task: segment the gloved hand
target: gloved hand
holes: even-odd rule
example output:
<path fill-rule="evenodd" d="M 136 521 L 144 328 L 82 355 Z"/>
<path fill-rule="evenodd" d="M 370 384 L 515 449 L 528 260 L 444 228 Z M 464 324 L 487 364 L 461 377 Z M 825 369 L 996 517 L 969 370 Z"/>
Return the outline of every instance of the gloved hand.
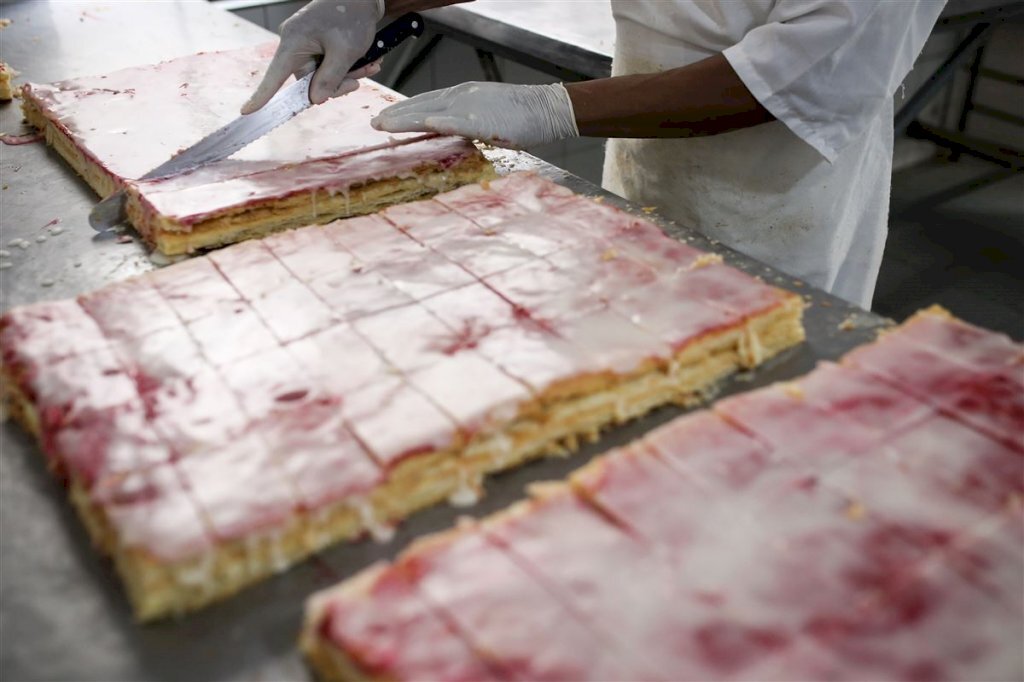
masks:
<path fill-rule="evenodd" d="M 432 132 L 469 137 L 499 146 L 521 149 L 579 135 L 571 100 L 563 85 L 516 85 L 480 82 L 467 82 L 451 88 L 425 93 L 385 108 L 371 123 L 375 129 L 391 132 Z"/>
<path fill-rule="evenodd" d="M 260 84 L 250 99 L 241 109 L 243 115 L 255 111 L 268 102 L 290 75 L 300 78 L 316 69 L 310 88 L 310 99 L 315 104 L 320 104 L 330 98 L 346 94 L 358 88 L 357 78 L 375 73 L 379 66 L 370 65 L 350 74 L 348 69 L 367 52 L 375 35 L 377 22 L 384 16 L 384 0 L 314 0 L 284 22 L 280 28 L 281 39 L 274 56 Z M 322 63 L 317 67 L 315 58 L 323 55 Z"/>

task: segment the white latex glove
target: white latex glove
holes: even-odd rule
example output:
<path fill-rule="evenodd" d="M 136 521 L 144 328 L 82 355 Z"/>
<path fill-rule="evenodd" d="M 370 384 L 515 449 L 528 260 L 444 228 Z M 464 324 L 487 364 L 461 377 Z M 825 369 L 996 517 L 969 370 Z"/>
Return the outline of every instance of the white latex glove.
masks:
<path fill-rule="evenodd" d="M 467 82 L 451 88 L 425 93 L 386 108 L 370 122 L 374 128 L 394 133 L 405 132 L 430 132 L 462 136 L 509 148 L 521 149 L 579 135 L 571 100 L 563 85 L 516 85 L 481 82 Z"/>
<path fill-rule="evenodd" d="M 346 94 L 359 88 L 357 78 L 372 75 L 379 69 L 379 65 L 369 65 L 356 72 L 349 73 L 350 67 L 367 52 L 375 35 L 377 22 L 384 16 L 384 0 L 313 0 L 280 25 L 280 43 L 262 81 L 250 99 L 241 109 L 242 114 L 250 113 L 264 106 L 280 88 L 290 75 L 300 78 L 316 69 L 310 88 L 310 99 L 315 104 L 320 104 L 330 98 Z M 316 58 L 323 56 L 320 66 L 316 67 Z"/>

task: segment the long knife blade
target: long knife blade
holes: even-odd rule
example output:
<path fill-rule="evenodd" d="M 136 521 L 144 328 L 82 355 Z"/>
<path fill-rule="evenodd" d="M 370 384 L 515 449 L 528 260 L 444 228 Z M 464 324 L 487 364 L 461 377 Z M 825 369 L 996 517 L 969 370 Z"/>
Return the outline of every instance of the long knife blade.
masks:
<path fill-rule="evenodd" d="M 240 117 L 212 133 L 143 176 L 142 181 L 172 176 L 199 168 L 226 158 L 283 124 L 310 106 L 309 87 L 314 73 L 310 73 L 279 91 L 271 101 L 258 111 Z M 422 17 L 415 13 L 407 13 L 379 31 L 367 53 L 353 64 L 350 71 L 354 71 L 380 58 L 409 37 L 422 35 L 424 28 Z M 98 231 L 104 231 L 124 221 L 126 200 L 124 190 L 119 190 L 96 204 L 89 216 L 90 225 Z"/>
<path fill-rule="evenodd" d="M 311 105 L 308 92 L 313 72 L 280 90 L 271 101 L 258 111 L 240 117 L 207 136 L 188 149 L 178 154 L 145 175 L 142 179 L 147 180 L 172 176 L 210 164 L 224 159 L 283 124 Z"/>

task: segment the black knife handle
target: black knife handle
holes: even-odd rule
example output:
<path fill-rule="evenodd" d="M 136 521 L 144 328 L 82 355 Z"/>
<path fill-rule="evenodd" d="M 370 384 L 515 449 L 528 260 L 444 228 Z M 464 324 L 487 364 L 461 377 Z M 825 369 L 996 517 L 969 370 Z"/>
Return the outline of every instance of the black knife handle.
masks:
<path fill-rule="evenodd" d="M 367 53 L 353 64 L 349 71 L 354 71 L 381 58 L 408 38 L 414 36 L 418 37 L 424 33 L 424 19 L 417 13 L 411 12 L 401 16 L 378 32 L 375 37 L 373 43 Z"/>

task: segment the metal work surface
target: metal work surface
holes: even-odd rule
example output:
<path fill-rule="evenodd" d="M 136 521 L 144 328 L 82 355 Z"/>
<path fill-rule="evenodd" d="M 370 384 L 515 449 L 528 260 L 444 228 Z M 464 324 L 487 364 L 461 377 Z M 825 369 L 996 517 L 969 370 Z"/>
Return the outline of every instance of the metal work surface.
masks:
<path fill-rule="evenodd" d="M 609 0 L 477 0 L 470 2 L 432 10 L 426 15 L 433 20 L 433 29 L 479 48 L 544 71 L 555 71 L 556 75 L 600 78 L 610 76 L 615 42 L 615 27 Z M 983 20 L 1020 4 L 1019 0 L 948 0 L 940 17 L 940 25 L 960 26 Z"/>
<path fill-rule="evenodd" d="M 61 487 L 47 472 L 36 445 L 12 422 L 0 430 L 0 678 L 19 680 L 306 680 L 310 677 L 295 647 L 305 597 L 382 558 L 392 557 L 417 536 L 449 527 L 459 515 L 490 513 L 521 497 L 528 482 L 562 477 L 594 455 L 627 441 L 682 412 L 677 408 L 664 408 L 638 421 L 611 431 L 598 443 L 567 459 L 544 460 L 486 481 L 487 497 L 468 511 L 439 506 L 411 517 L 387 545 L 368 540 L 336 547 L 226 601 L 191 616 L 141 627 L 134 623 L 112 566 L 93 550 Z M 2 181 L 0 231 L 10 267 L 0 271 L 1 309 L 35 301 L 69 297 L 154 268 L 140 243 L 95 235 L 85 218 L 97 198 L 54 152 L 38 143 L 19 146 L 0 146 Z M 19 80 L 48 81 L 94 73 L 204 50 L 232 48 L 267 40 L 270 34 L 203 2 L 85 3 L 35 1 L 3 6 L 1 14 L 16 22 L 4 30 L 2 58 L 24 74 Z M 754 373 L 728 381 L 721 393 L 742 391 L 809 371 L 820 358 L 836 358 L 853 346 L 868 341 L 885 321 L 783 277 L 748 259 L 735 255 L 653 215 L 648 216 L 674 235 L 723 254 L 733 264 L 804 295 L 810 306 L 805 314 L 809 342 L 785 353 Z M 501 171 L 533 169 L 585 195 L 603 194 L 597 188 L 525 154 L 489 151 Z M 0 107 L 0 131 L 12 133 L 21 127 L 17 101 Z M 606 194 L 608 202 L 638 212 L 642 210 Z M 27 250 L 6 245 L 15 238 L 29 241 Z"/>
<path fill-rule="evenodd" d="M 610 75 L 615 39 L 615 27 L 609 0 L 475 0 L 474 2 L 435 9 L 425 13 L 433 30 L 479 48 L 544 71 L 555 71 L 556 75 L 574 75 L 578 78 L 602 78 Z"/>

